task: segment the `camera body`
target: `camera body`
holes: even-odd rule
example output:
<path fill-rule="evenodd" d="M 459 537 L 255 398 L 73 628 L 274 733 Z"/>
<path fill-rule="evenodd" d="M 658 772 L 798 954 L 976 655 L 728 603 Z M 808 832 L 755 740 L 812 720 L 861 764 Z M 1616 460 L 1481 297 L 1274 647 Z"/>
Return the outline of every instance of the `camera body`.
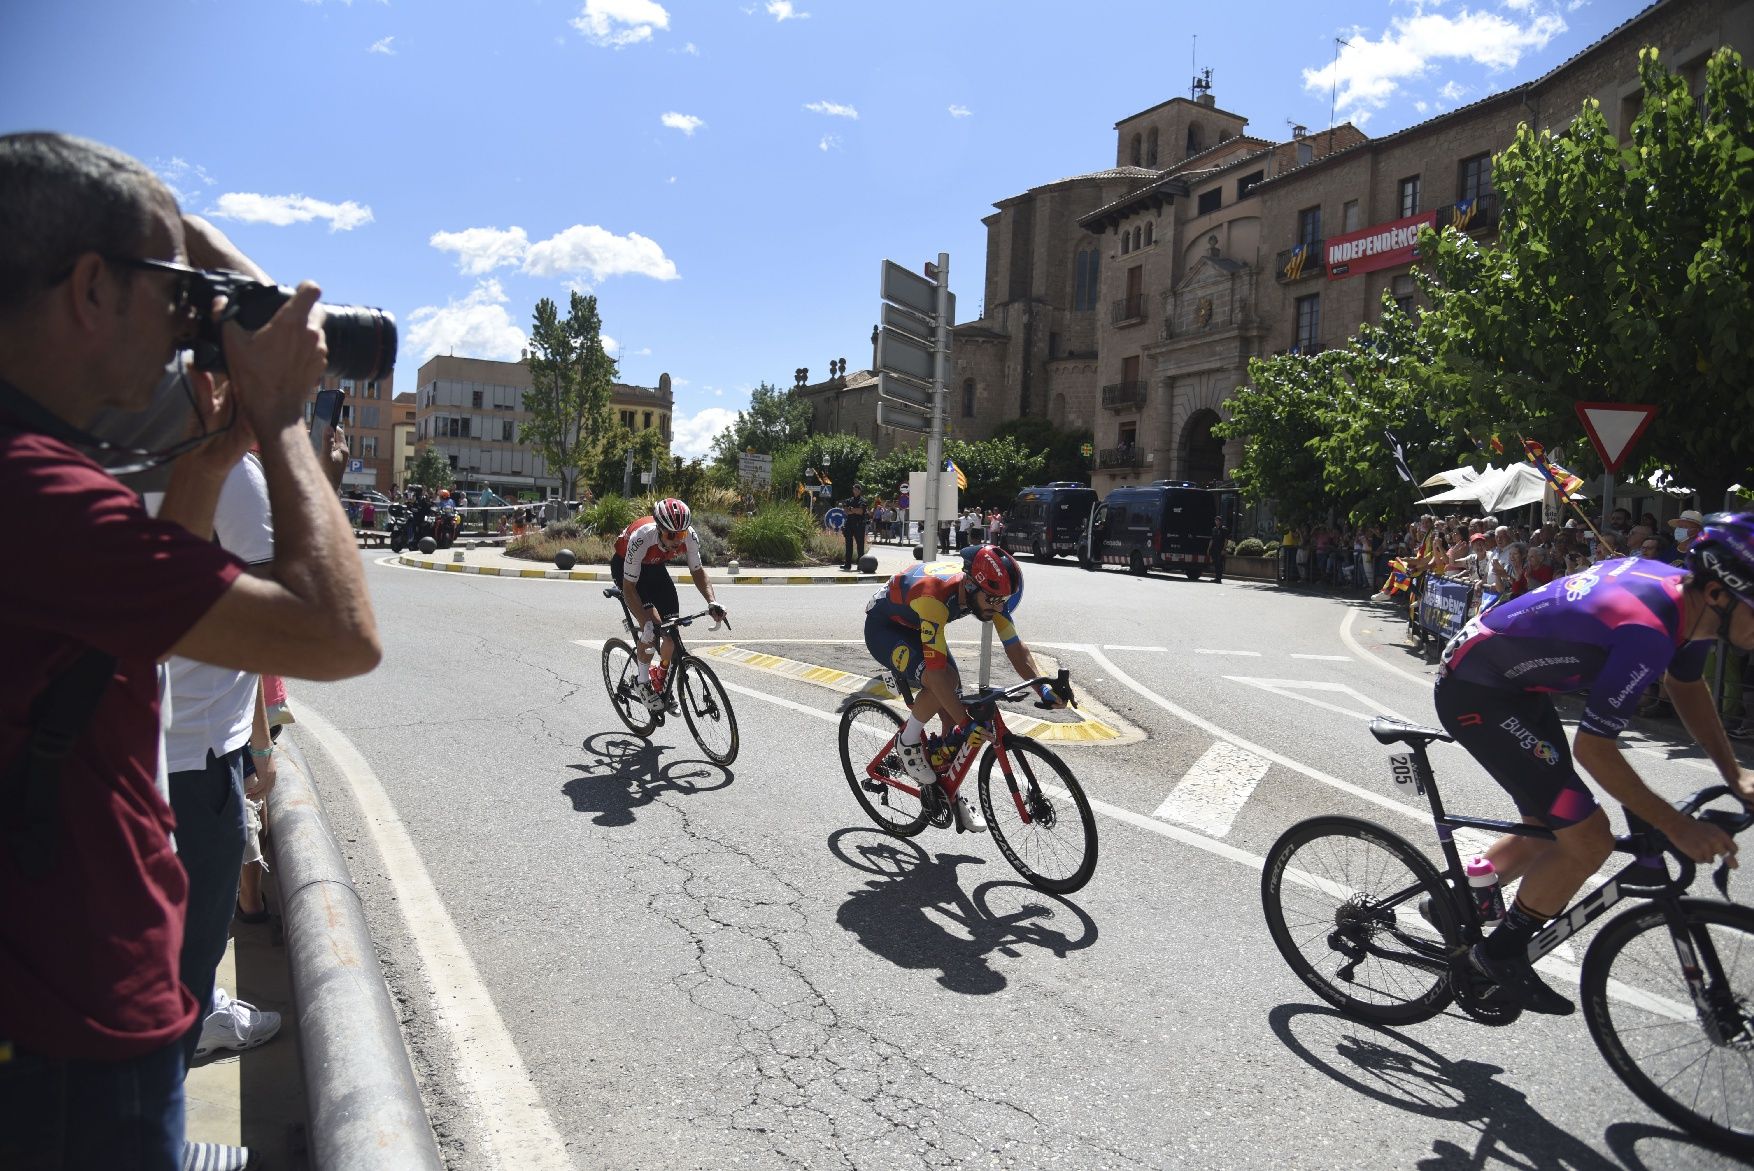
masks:
<path fill-rule="evenodd" d="M 193 280 L 192 301 L 202 309 L 191 348 L 196 368 L 223 373 L 226 369 L 222 335 L 222 324 L 229 319 L 250 332 L 266 324 L 296 290 L 258 281 L 245 274 L 228 270 L 200 270 Z M 378 308 L 321 304 L 324 314 L 323 331 L 328 350 L 328 372 L 340 377 L 372 379 L 386 378 L 394 368 L 397 351 L 397 332 L 394 316 Z M 227 298 L 227 308 L 216 320 L 205 312 L 217 295 Z"/>

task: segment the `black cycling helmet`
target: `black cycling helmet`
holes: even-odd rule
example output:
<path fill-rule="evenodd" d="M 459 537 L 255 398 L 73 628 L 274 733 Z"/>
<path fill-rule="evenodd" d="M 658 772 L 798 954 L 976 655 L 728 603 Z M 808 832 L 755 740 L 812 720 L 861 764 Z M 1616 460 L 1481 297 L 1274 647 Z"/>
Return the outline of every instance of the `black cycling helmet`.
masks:
<path fill-rule="evenodd" d="M 1687 551 L 1686 565 L 1697 583 L 1717 582 L 1743 603 L 1754 608 L 1754 513 L 1717 512 L 1706 516 L 1699 534 Z"/>

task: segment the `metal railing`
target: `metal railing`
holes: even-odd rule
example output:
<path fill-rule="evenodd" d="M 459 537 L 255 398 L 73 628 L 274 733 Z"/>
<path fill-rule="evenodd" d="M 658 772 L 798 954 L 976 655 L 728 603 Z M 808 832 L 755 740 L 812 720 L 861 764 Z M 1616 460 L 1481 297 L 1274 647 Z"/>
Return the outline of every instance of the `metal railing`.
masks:
<path fill-rule="evenodd" d="M 1280 251 L 1277 255 L 1275 263 L 1276 278 L 1280 284 L 1292 283 L 1320 275 L 1325 272 L 1325 240 L 1314 240 Z"/>
<path fill-rule="evenodd" d="M 1113 302 L 1111 309 L 1111 323 L 1118 326 L 1146 320 L 1147 315 L 1147 297 L 1143 294 L 1135 294 Z"/>
<path fill-rule="evenodd" d="M 1138 443 L 1133 443 L 1098 451 L 1098 468 L 1137 468 L 1143 466 L 1145 453 Z"/>
<path fill-rule="evenodd" d="M 1501 210 L 1500 196 L 1495 192 L 1484 192 L 1473 200 L 1459 200 L 1438 210 L 1435 227 L 1440 231 L 1447 226 L 1453 226 L 1460 231 L 1475 232 L 1495 229 L 1499 225 Z"/>
<path fill-rule="evenodd" d="M 1142 408 L 1147 400 L 1148 387 L 1145 381 L 1124 381 L 1119 383 L 1104 385 L 1101 391 L 1101 402 L 1104 409 L 1119 410 L 1136 410 Z"/>

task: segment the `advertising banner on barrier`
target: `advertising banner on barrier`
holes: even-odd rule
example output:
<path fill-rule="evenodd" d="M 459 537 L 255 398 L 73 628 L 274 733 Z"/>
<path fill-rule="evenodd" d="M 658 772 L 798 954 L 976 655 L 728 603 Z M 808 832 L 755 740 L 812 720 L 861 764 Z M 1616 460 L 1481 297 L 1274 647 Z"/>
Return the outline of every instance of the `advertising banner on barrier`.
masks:
<path fill-rule="evenodd" d="M 1416 613 L 1416 622 L 1426 630 L 1446 640 L 1455 634 L 1466 621 L 1472 590 L 1471 583 L 1438 577 L 1426 577 Z"/>

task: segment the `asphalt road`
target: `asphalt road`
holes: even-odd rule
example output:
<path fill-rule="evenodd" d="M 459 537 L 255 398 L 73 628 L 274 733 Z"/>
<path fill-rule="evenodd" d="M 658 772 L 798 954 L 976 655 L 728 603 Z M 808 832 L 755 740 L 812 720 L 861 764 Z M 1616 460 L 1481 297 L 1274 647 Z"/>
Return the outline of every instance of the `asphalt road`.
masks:
<path fill-rule="evenodd" d="M 616 610 L 594 584 L 456 576 L 398 568 L 367 555 L 387 658 L 371 677 L 335 685 L 293 684 L 296 731 L 359 881 L 446 1157 L 454 1167 L 667 1167 L 1713 1168 L 1736 1165 L 1653 1116 L 1612 1076 L 1578 1016 L 1489 1029 L 1454 1012 L 1396 1032 L 1352 1023 L 1320 1004 L 1278 957 L 1260 912 L 1260 859 L 1289 824 L 1328 811 L 1373 818 L 1436 853 L 1428 818 L 1394 784 L 1364 721 L 1380 711 L 1430 723 L 1429 672 L 1387 607 L 1266 586 L 1030 566 L 1019 631 L 1142 739 L 1057 748 L 1099 804 L 1100 866 L 1085 890 L 1061 899 L 1023 886 L 989 839 L 934 830 L 904 842 L 872 828 L 846 788 L 836 747 L 836 691 L 736 662 L 718 663 L 741 723 L 742 754 L 729 770 L 708 764 L 678 721 L 642 742 L 620 728 L 603 693 L 597 644 L 616 633 Z M 799 661 L 864 671 L 860 632 L 868 586 L 725 587 L 735 629 L 712 637 Z M 1508 799 L 1460 752 L 1438 745 L 1432 756 L 1451 810 L 1510 817 Z M 1654 740 L 1634 756 L 1659 789 L 1676 796 L 1712 781 L 1697 759 Z M 1227 799 L 1173 798 L 1181 778 L 1218 763 L 1259 781 Z M 953 642 L 979 635 L 972 619 L 952 627 Z M 973 644 L 956 650 L 972 673 Z"/>

